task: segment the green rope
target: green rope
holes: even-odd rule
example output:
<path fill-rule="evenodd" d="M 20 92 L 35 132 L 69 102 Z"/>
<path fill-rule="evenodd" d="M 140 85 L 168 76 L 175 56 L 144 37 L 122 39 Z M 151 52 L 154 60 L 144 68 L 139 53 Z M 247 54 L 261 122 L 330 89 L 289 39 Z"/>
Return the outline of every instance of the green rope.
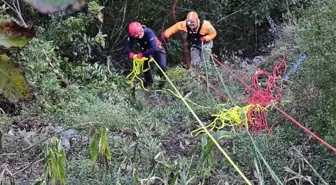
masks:
<path fill-rule="evenodd" d="M 214 65 L 218 75 L 220 79 L 222 85 L 225 89 L 225 90 L 229 97 L 231 101 L 232 103 L 233 101 L 233 99 L 231 95 L 228 90 L 227 86 L 225 84 L 221 74 L 220 74 L 218 69 L 216 65 L 212 55 L 211 54 L 211 59 Z"/>
<path fill-rule="evenodd" d="M 217 103 L 216 102 L 210 91 L 209 86 L 209 81 L 207 67 L 204 55 L 203 47 L 204 49 L 203 45 L 203 41 L 201 44 L 201 50 L 202 58 L 205 70 L 206 76 L 207 90 L 210 95 L 210 96 L 212 99 L 213 103 Z"/>
<path fill-rule="evenodd" d="M 284 185 L 280 179 L 275 173 L 271 167 L 269 165 L 265 159 L 262 155 L 255 143 L 254 139 L 253 138 L 249 132 L 247 131 L 248 134 L 252 142 L 254 149 L 259 156 L 262 161 L 263 161 L 264 165 L 265 165 L 272 176 L 272 177 L 278 185 Z"/>
<path fill-rule="evenodd" d="M 260 181 L 261 179 L 261 184 L 264 184 L 264 180 L 265 182 L 264 177 L 262 165 L 260 159 L 257 154 L 256 150 L 254 149 L 255 154 L 257 158 L 257 163 L 260 169 L 261 177 Z"/>

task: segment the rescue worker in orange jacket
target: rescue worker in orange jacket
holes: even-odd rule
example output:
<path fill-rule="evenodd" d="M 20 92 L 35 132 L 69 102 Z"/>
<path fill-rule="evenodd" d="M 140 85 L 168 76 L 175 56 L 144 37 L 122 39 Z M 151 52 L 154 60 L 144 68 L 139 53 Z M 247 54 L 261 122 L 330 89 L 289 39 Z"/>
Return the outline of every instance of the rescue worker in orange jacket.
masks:
<path fill-rule="evenodd" d="M 164 40 L 171 37 L 171 36 L 179 31 L 183 31 L 187 33 L 187 39 L 189 44 L 190 50 L 190 54 L 191 62 L 193 67 L 201 67 L 203 61 L 209 61 L 211 56 L 211 52 L 213 45 L 213 39 L 217 36 L 217 32 L 209 21 L 199 19 L 197 12 L 192 11 L 187 14 L 186 20 L 178 22 L 167 29 L 161 34 L 161 38 Z M 201 47 L 203 42 L 203 48 Z"/>

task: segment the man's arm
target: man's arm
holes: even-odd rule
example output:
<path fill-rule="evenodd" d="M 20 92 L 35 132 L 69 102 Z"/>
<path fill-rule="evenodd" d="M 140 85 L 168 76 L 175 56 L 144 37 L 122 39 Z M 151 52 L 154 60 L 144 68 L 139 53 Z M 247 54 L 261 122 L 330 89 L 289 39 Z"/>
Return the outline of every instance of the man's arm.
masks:
<path fill-rule="evenodd" d="M 168 38 L 172 36 L 174 34 L 179 31 L 183 31 L 187 32 L 186 23 L 185 21 L 181 21 L 176 23 L 175 24 L 168 28 L 163 32 L 165 37 Z"/>
<path fill-rule="evenodd" d="M 206 37 L 205 35 L 206 41 L 208 41 L 212 40 L 216 37 L 217 33 L 215 29 L 210 22 L 206 21 L 204 25 L 207 33 Z"/>

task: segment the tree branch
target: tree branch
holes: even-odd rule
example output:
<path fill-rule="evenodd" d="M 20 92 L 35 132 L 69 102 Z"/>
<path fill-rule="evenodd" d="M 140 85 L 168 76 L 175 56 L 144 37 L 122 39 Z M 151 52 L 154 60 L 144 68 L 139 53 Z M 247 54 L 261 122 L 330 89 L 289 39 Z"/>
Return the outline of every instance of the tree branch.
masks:
<path fill-rule="evenodd" d="M 2 137 L 3 133 L 2 135 L 2 130 L 0 128 L 0 155 L 2 152 Z"/>
<path fill-rule="evenodd" d="M 18 171 L 12 174 L 13 177 L 22 172 L 26 170 L 31 167 L 31 166 L 37 162 L 39 162 L 45 159 L 43 158 L 39 160 L 38 160 L 43 154 L 44 156 L 44 152 L 41 153 L 29 164 L 25 167 Z"/>
<path fill-rule="evenodd" d="M 20 21 L 23 25 L 23 26 L 27 28 L 28 27 L 22 16 L 20 6 L 19 0 L 16 0 L 16 4 L 14 1 L 12 5 L 7 2 L 5 1 L 7 0 L 0 0 L 5 4 L 12 10 L 16 13 Z"/>
<path fill-rule="evenodd" d="M 112 73 L 110 69 L 110 65 L 111 59 L 110 60 L 111 56 L 108 56 L 107 59 L 107 70 L 111 76 L 112 74 Z M 1 149 L 1 148 L 0 147 L 0 149 Z"/>
<path fill-rule="evenodd" d="M 0 0 L 5 4 L 11 9 L 14 11 L 16 11 L 11 5 L 4 0 Z"/>
<path fill-rule="evenodd" d="M 15 1 L 17 2 L 18 11 L 21 15 L 21 12 L 19 0 Z"/>

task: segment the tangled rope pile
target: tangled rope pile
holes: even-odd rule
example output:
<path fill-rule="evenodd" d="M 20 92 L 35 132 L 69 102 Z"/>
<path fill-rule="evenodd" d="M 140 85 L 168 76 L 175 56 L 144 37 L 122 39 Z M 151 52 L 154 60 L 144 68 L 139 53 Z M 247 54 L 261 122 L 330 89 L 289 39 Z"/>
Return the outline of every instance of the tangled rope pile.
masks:
<path fill-rule="evenodd" d="M 277 86 L 277 83 L 282 80 L 283 76 L 286 72 L 286 68 L 285 55 L 283 58 L 273 66 L 273 71 L 271 74 L 264 70 L 258 69 L 252 78 L 252 88 L 246 89 L 245 92 L 247 92 L 248 96 L 246 103 L 254 105 L 255 106 L 251 107 L 247 113 L 247 121 L 249 125 L 249 131 L 255 134 L 259 134 L 263 130 L 267 130 L 270 135 L 274 126 L 278 124 L 273 124 L 270 128 L 268 125 L 266 111 L 267 106 L 272 105 L 274 101 L 281 101 L 282 97 L 283 97 L 282 92 L 282 88 Z M 266 80 L 265 89 L 261 88 L 262 84 L 259 80 L 263 75 Z"/>
<path fill-rule="evenodd" d="M 260 69 L 256 71 L 252 78 L 252 88 L 246 88 L 245 93 L 249 95 L 248 96 L 246 103 L 251 104 L 259 104 L 264 107 L 268 106 L 269 105 L 274 101 L 280 101 L 282 98 L 282 88 L 277 86 L 277 82 L 280 82 L 283 78 L 284 73 L 285 75 L 286 69 L 286 65 L 285 58 L 283 55 L 283 58 L 278 62 L 274 65 L 272 74 L 266 71 L 261 69 Z M 265 88 L 264 89 L 262 88 L 263 82 L 259 82 L 259 79 L 264 79 L 262 78 L 266 79 L 266 84 L 264 84 Z"/>
<path fill-rule="evenodd" d="M 258 134 L 262 132 L 262 130 L 268 130 L 270 134 L 271 133 L 269 130 L 267 120 L 266 112 L 264 107 L 258 104 L 253 104 L 255 105 L 251 106 L 247 113 L 247 118 L 246 120 L 248 125 L 248 129 L 251 133 L 256 134 Z"/>
<path fill-rule="evenodd" d="M 211 115 L 216 117 L 210 124 L 206 126 L 210 131 L 217 130 L 221 130 L 225 127 L 230 127 L 232 132 L 235 133 L 235 127 L 248 127 L 248 129 L 255 133 L 259 133 L 261 132 L 263 128 L 267 126 L 267 122 L 262 122 L 265 120 L 267 121 L 264 112 L 264 108 L 262 107 L 263 106 L 250 104 L 243 107 L 237 106 L 237 105 L 229 109 L 223 109 L 217 114 Z M 204 132 L 203 128 L 199 128 L 193 131 L 192 130 L 192 134 L 198 135 Z M 248 123 L 245 126 L 244 123 Z M 265 118 L 261 120 L 260 118 Z"/>
<path fill-rule="evenodd" d="M 238 81 L 245 86 L 245 90 L 243 94 L 247 95 L 247 99 L 243 103 L 247 105 L 242 107 L 237 105 L 230 109 L 222 109 L 219 113 L 211 116 L 216 116 L 214 120 L 206 127 L 212 130 L 220 130 L 226 127 L 231 127 L 231 130 L 235 132 L 234 127 L 240 127 L 244 126 L 248 128 L 249 132 L 255 135 L 260 134 L 263 130 L 267 130 L 269 134 L 273 133 L 272 128 L 284 121 L 281 121 L 277 123 L 270 126 L 268 125 L 266 109 L 276 101 L 281 101 L 282 97 L 282 88 L 276 85 L 282 80 L 283 76 L 286 71 L 286 63 L 284 55 L 283 58 L 273 66 L 273 70 L 271 74 L 265 70 L 260 69 L 256 71 L 252 78 L 251 83 L 251 87 L 247 84 L 245 79 L 239 77 L 231 70 L 227 68 L 214 57 L 213 58 L 219 65 L 222 69 L 229 73 L 233 76 L 235 76 Z M 202 130 L 199 128 L 191 132 L 197 135 L 203 132 Z M 266 82 L 260 82 L 260 80 L 264 80 Z M 243 114 L 244 119 L 241 119 Z"/>
<path fill-rule="evenodd" d="M 262 70 L 257 71 L 252 78 L 252 87 L 248 86 L 245 81 L 240 78 L 236 75 L 229 69 L 224 66 L 217 58 L 213 57 L 216 62 L 224 71 L 228 72 L 246 87 L 245 92 L 248 96 L 246 103 L 258 105 L 262 105 L 263 109 L 256 110 L 250 109 L 247 115 L 247 121 L 249 121 L 249 130 L 259 133 L 258 132 L 263 129 L 267 129 L 271 134 L 273 127 L 280 124 L 284 122 L 284 118 L 278 122 L 269 127 L 267 126 L 266 111 L 265 113 L 266 108 L 270 106 L 279 112 L 299 127 L 303 129 L 307 133 L 313 137 L 321 143 L 336 153 L 336 148 L 326 142 L 307 128 L 302 125 L 288 114 L 277 106 L 275 102 L 281 102 L 282 96 L 282 88 L 277 86 L 277 82 L 281 81 L 286 70 L 285 56 L 279 62 L 275 64 L 273 70 L 272 75 Z M 265 90 L 260 89 L 259 76 L 262 74 L 266 75 L 267 81 Z"/>
<path fill-rule="evenodd" d="M 143 57 L 140 59 L 139 60 L 135 54 L 132 64 L 133 62 L 132 72 L 125 77 L 128 78 L 132 77 L 131 78 L 127 83 L 131 85 L 131 87 L 134 87 L 134 83 L 135 79 L 138 79 L 140 81 L 142 89 L 145 89 L 143 90 L 147 91 L 149 90 L 144 87 L 144 83 L 143 81 L 139 76 L 142 72 L 146 72 L 146 71 L 150 70 L 150 64 L 151 60 L 148 61 L 148 68 L 145 69 L 144 66 L 144 62 L 149 59 L 145 57 Z"/>

